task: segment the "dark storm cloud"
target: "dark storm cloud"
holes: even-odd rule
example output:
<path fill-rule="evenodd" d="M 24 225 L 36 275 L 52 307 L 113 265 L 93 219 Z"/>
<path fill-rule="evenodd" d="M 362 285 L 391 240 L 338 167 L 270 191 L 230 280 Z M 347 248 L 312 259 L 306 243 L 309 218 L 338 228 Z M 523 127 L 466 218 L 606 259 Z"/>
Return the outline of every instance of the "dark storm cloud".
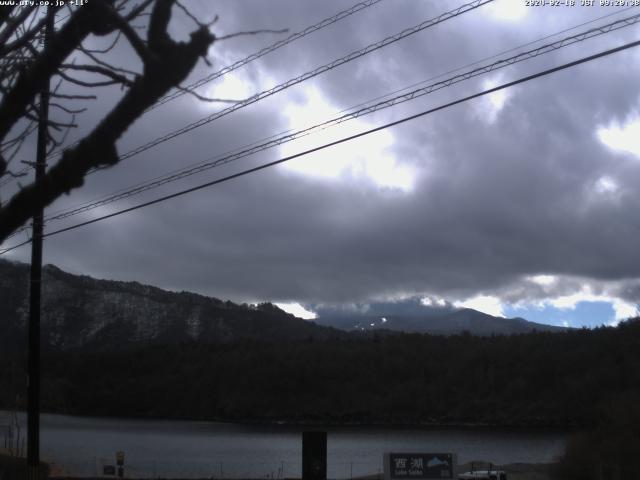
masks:
<path fill-rule="evenodd" d="M 393 144 L 386 153 L 416 171 L 413 188 L 407 192 L 381 187 L 364 174 L 326 180 L 278 167 L 46 241 L 47 261 L 72 270 L 107 278 L 134 279 L 173 289 L 186 289 L 238 300 L 298 301 L 305 303 L 347 303 L 414 295 L 433 295 L 453 300 L 492 293 L 512 303 L 574 294 L 587 283 L 598 293 L 639 300 L 640 261 L 635 251 L 640 227 L 639 210 L 640 158 L 610 150 L 598 140 L 597 127 L 626 121 L 638 110 L 640 55 L 632 51 L 511 89 L 492 122 L 490 100 L 480 99 L 391 130 Z M 328 103 L 340 109 L 578 23 L 610 11 L 575 8 L 571 14 L 537 9 L 518 22 L 502 22 L 479 10 L 419 34 L 311 81 Z M 86 188 L 60 203 L 73 204 L 289 128 L 283 109 L 289 102 L 306 103 L 307 83 L 163 145 L 89 180 Z M 264 82 L 283 81 L 459 4 L 455 2 L 384 2 L 250 65 L 246 76 L 256 89 Z M 293 32 L 346 7 L 344 2 L 280 2 L 252 2 L 251 7 L 235 2 L 216 2 L 223 34 L 246 29 L 289 27 Z M 186 97 L 160 108 L 134 127 L 120 146 L 121 152 L 221 108 L 204 106 Z M 617 44 L 633 35 L 625 31 L 543 58 L 531 65 L 519 65 L 491 78 L 505 81 Z M 483 89 L 483 77 L 376 116 L 375 125 Z M 222 42 L 209 53 L 215 61 L 240 58 L 272 40 L 261 35 Z M 183 182 L 190 185 L 278 156 L 275 151 Z M 554 274 L 559 279 L 548 286 L 530 280 L 531 275 Z M 617 186 L 611 191 L 599 191 L 597 187 L 604 177 Z M 175 183 L 140 199 L 176 190 Z M 194 79 L 207 72 L 201 64 Z M 193 2 L 194 8 L 203 8 L 204 2 Z"/>

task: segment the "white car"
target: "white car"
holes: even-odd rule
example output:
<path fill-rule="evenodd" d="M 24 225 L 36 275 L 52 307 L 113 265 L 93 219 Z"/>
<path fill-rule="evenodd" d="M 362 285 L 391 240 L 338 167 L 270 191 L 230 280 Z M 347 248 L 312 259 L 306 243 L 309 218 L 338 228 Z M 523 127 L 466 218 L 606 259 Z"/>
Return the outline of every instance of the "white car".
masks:
<path fill-rule="evenodd" d="M 507 480 L 507 476 L 505 472 L 500 470 L 478 470 L 476 471 L 468 472 L 460 474 L 457 477 L 458 480 Z"/>

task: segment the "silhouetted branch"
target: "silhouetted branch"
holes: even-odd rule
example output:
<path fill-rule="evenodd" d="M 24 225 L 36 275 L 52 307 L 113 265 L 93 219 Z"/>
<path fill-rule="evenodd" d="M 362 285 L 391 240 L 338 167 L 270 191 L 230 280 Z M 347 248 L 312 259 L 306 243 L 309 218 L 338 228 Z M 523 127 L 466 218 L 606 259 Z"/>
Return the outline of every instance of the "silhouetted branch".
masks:
<path fill-rule="evenodd" d="M 112 70 L 111 69 L 96 65 L 87 65 L 61 64 L 61 73 L 65 70 L 69 70 L 84 71 L 101 75 L 111 78 L 111 82 L 107 83 L 107 85 L 118 83 L 128 86 L 131 86 L 133 82 L 127 77 Z M 105 84 L 98 84 L 89 82 L 85 82 L 84 86 L 102 86 Z M 60 73 L 63 78 L 68 79 L 68 78 Z M 78 84 L 77 82 L 82 82 L 78 80 L 73 80 Z"/>
<path fill-rule="evenodd" d="M 178 85 L 178 86 L 174 87 L 179 90 L 189 94 L 202 101 L 207 102 L 216 103 L 214 102 L 225 103 L 238 103 L 243 100 L 223 99 L 203 96 L 192 89 Z"/>
<path fill-rule="evenodd" d="M 176 1 L 176 5 L 199 27 L 209 28 L 215 24 L 218 20 L 218 16 L 216 14 L 210 22 L 202 22 L 196 17 L 185 7 L 178 1 Z"/>
<path fill-rule="evenodd" d="M 17 16 L 15 17 L 8 16 L 4 21 L 4 27 L 0 35 L 0 45 L 6 45 L 9 40 L 16 32 L 20 26 L 34 11 L 35 7 L 31 6 L 25 6 Z M 2 52 L 2 48 L 0 48 L 0 52 Z"/>
<path fill-rule="evenodd" d="M 47 16 L 44 16 L 37 24 L 31 26 L 14 41 L 6 43 L 0 39 L 0 56 L 1 56 L 13 51 L 18 50 L 25 46 L 34 39 L 36 35 L 40 34 L 47 21 Z"/>
<path fill-rule="evenodd" d="M 143 112 L 172 88 L 179 86 L 200 59 L 205 56 L 215 37 L 204 26 L 193 31 L 189 42 L 174 42 L 167 32 L 174 0 L 144 1 L 125 17 L 121 16 L 110 0 L 94 0 L 73 12 L 69 20 L 53 37 L 44 51 L 36 55 L 25 71 L 21 72 L 0 103 L 0 140 L 4 137 L 18 120 L 32 116 L 35 109 L 34 99 L 45 80 L 57 75 L 74 84 L 89 87 L 118 83 L 127 88 L 124 95 L 106 116 L 81 141 L 65 150 L 59 160 L 50 167 L 40 182 L 25 186 L 0 209 L 0 242 L 29 219 L 34 208 L 48 205 L 61 195 L 83 184 L 85 175 L 92 169 L 114 165 L 119 161 L 115 143 Z M 143 62 L 142 73 L 131 79 L 124 73 L 100 64 L 92 65 L 63 64 L 64 60 L 80 47 L 89 34 L 103 36 L 118 29 L 132 46 Z M 153 2 L 153 8 L 150 16 L 146 45 L 126 21 L 141 14 Z M 71 77 L 65 70 L 83 71 L 106 76 L 110 80 L 103 82 L 90 82 Z M 76 122 L 49 121 L 49 128 L 74 127 Z M 53 98 L 79 99 L 83 96 L 54 93 Z M 49 145 L 61 144 L 53 136 L 49 135 Z M 4 171 L 0 164 L 0 176 Z M 0 157 L 5 167 L 7 162 Z"/>
<path fill-rule="evenodd" d="M 104 54 L 110 52 L 115 46 L 118 42 L 122 35 L 122 31 L 118 30 L 112 43 L 108 45 L 105 49 L 89 49 L 81 46 L 81 50 L 86 53 L 86 52 L 90 52 L 94 54 Z"/>
<path fill-rule="evenodd" d="M 248 36 L 268 33 L 275 34 L 279 34 L 286 33 L 290 30 L 286 29 L 276 30 L 264 29 L 259 30 L 239 32 L 218 37 L 215 37 L 217 41 L 230 39 L 241 36 Z"/>

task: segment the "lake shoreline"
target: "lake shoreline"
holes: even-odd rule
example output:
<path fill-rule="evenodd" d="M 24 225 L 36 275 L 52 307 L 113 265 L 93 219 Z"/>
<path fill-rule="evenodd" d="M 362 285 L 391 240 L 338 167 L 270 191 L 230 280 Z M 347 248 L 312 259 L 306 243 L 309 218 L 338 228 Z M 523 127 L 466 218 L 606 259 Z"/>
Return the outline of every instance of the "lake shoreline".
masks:
<path fill-rule="evenodd" d="M 370 421 L 319 419 L 271 419 L 249 418 L 236 419 L 222 418 L 214 418 L 208 419 L 181 417 L 132 416 L 120 415 L 101 415 L 95 414 L 52 411 L 43 411 L 40 415 L 71 416 L 69 417 L 101 420 L 118 421 L 180 422 L 218 424 L 233 426 L 305 428 L 317 429 L 322 427 L 331 428 L 378 428 L 382 427 L 391 429 L 446 430 L 451 429 L 478 430 L 521 431 L 559 432 L 570 433 L 583 430 L 586 426 L 575 424 L 548 423 L 543 421 L 526 423 L 508 422 L 500 423 L 478 422 L 396 421 Z M 11 411 L 0 407 L 0 413 L 6 413 Z M 22 415 L 26 415 L 26 411 L 16 411 Z"/>
<path fill-rule="evenodd" d="M 512 463 L 514 464 L 496 465 L 492 467 L 507 472 L 509 480 L 553 480 L 553 473 L 556 469 L 557 463 Z M 73 476 L 57 473 L 55 465 L 43 463 L 42 468 L 49 471 L 48 479 L 57 480 L 99 480 L 105 477 L 88 476 Z M 5 473 L 12 471 L 18 473 L 16 466 L 12 466 L 8 463 L 16 463 L 20 464 L 20 468 L 24 469 L 24 459 L 15 460 L 8 456 L 0 455 L 0 466 L 6 469 Z M 475 470 L 481 470 L 487 468 L 488 462 L 476 461 L 477 462 L 463 464 L 458 466 L 458 473 L 469 471 L 475 467 Z M 379 474 L 362 476 L 354 476 L 352 480 L 383 480 L 385 475 Z M 199 478 L 169 477 L 155 477 L 156 479 L 167 480 L 211 480 L 213 476 Z M 150 477 L 126 477 L 130 480 L 148 480 Z M 280 480 L 299 480 L 298 477 L 285 477 Z M 233 479 L 236 480 L 262 480 L 257 478 Z M 2 468 L 0 468 L 0 473 L 2 473 Z"/>
<path fill-rule="evenodd" d="M 557 463 L 512 463 L 514 464 L 496 465 L 492 467 L 506 472 L 509 480 L 561 480 L 553 474 L 557 467 Z M 53 475 L 49 477 L 52 480 L 100 480 L 105 477 L 81 477 L 59 476 Z M 354 476 L 352 480 L 384 480 L 384 474 L 373 474 L 375 475 L 358 476 Z M 191 478 L 158 477 L 158 480 L 212 480 L 213 477 Z M 472 466 L 469 462 L 458 467 L 458 473 L 469 472 Z M 486 468 L 487 463 L 475 462 L 476 470 L 481 470 Z M 261 478 L 235 478 L 232 480 L 265 480 Z M 279 480 L 300 480 L 300 477 L 285 477 Z M 142 478 L 126 477 L 130 480 L 149 480 L 149 477 Z M 327 480 L 337 480 L 329 478 Z"/>
<path fill-rule="evenodd" d="M 534 464 L 555 462 L 562 455 L 568 436 L 566 429 L 497 427 L 479 424 L 461 426 L 425 424 L 376 425 L 370 423 L 278 422 L 242 423 L 113 418 L 109 417 L 86 417 L 43 414 L 41 418 L 41 455 L 51 466 L 52 478 L 93 478 L 102 472 L 103 466 L 115 465 L 115 452 L 126 452 L 125 472 L 133 478 L 194 479 L 211 477 L 221 479 L 294 478 L 301 474 L 302 432 L 306 430 L 325 430 L 328 434 L 328 478 L 352 479 L 382 472 L 384 452 L 455 452 L 460 463 L 486 459 L 501 465 L 513 463 Z M 26 425 L 26 414 L 21 413 L 16 416 L 21 427 Z"/>

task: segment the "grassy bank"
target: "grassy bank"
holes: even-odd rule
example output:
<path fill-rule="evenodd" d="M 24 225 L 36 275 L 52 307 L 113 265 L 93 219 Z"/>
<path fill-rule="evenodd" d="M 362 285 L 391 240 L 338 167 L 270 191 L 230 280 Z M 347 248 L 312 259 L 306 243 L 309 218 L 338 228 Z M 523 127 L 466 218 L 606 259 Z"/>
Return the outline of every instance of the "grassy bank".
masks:
<path fill-rule="evenodd" d="M 21 480 L 27 478 L 27 468 L 26 459 L 2 454 L 0 454 L 0 480 Z M 45 480 L 49 478 L 48 464 L 41 462 L 40 466 L 41 476 L 40 474 L 41 479 Z"/>
<path fill-rule="evenodd" d="M 503 470 L 507 473 L 509 480 L 564 480 L 551 474 L 555 469 L 555 464 L 533 464 L 515 463 L 496 467 L 497 468 Z M 83 478 L 73 477 L 59 477 L 53 476 L 57 480 L 100 480 L 105 477 L 87 477 Z M 364 477 L 357 477 L 352 480 L 384 480 L 384 475 L 371 475 Z M 465 464 L 460 467 L 460 472 L 465 472 L 471 470 L 471 464 Z M 183 480 L 181 479 L 170 479 L 159 477 L 153 480 Z M 480 462 L 475 462 L 476 469 L 482 469 L 487 467 L 479 467 Z M 189 479 L 192 480 L 211 480 L 209 477 L 200 479 Z M 150 480 L 148 479 L 135 479 L 127 477 L 130 480 Z M 236 480 L 257 480 L 255 479 L 233 479 Z M 298 480 L 286 478 L 284 480 Z"/>

